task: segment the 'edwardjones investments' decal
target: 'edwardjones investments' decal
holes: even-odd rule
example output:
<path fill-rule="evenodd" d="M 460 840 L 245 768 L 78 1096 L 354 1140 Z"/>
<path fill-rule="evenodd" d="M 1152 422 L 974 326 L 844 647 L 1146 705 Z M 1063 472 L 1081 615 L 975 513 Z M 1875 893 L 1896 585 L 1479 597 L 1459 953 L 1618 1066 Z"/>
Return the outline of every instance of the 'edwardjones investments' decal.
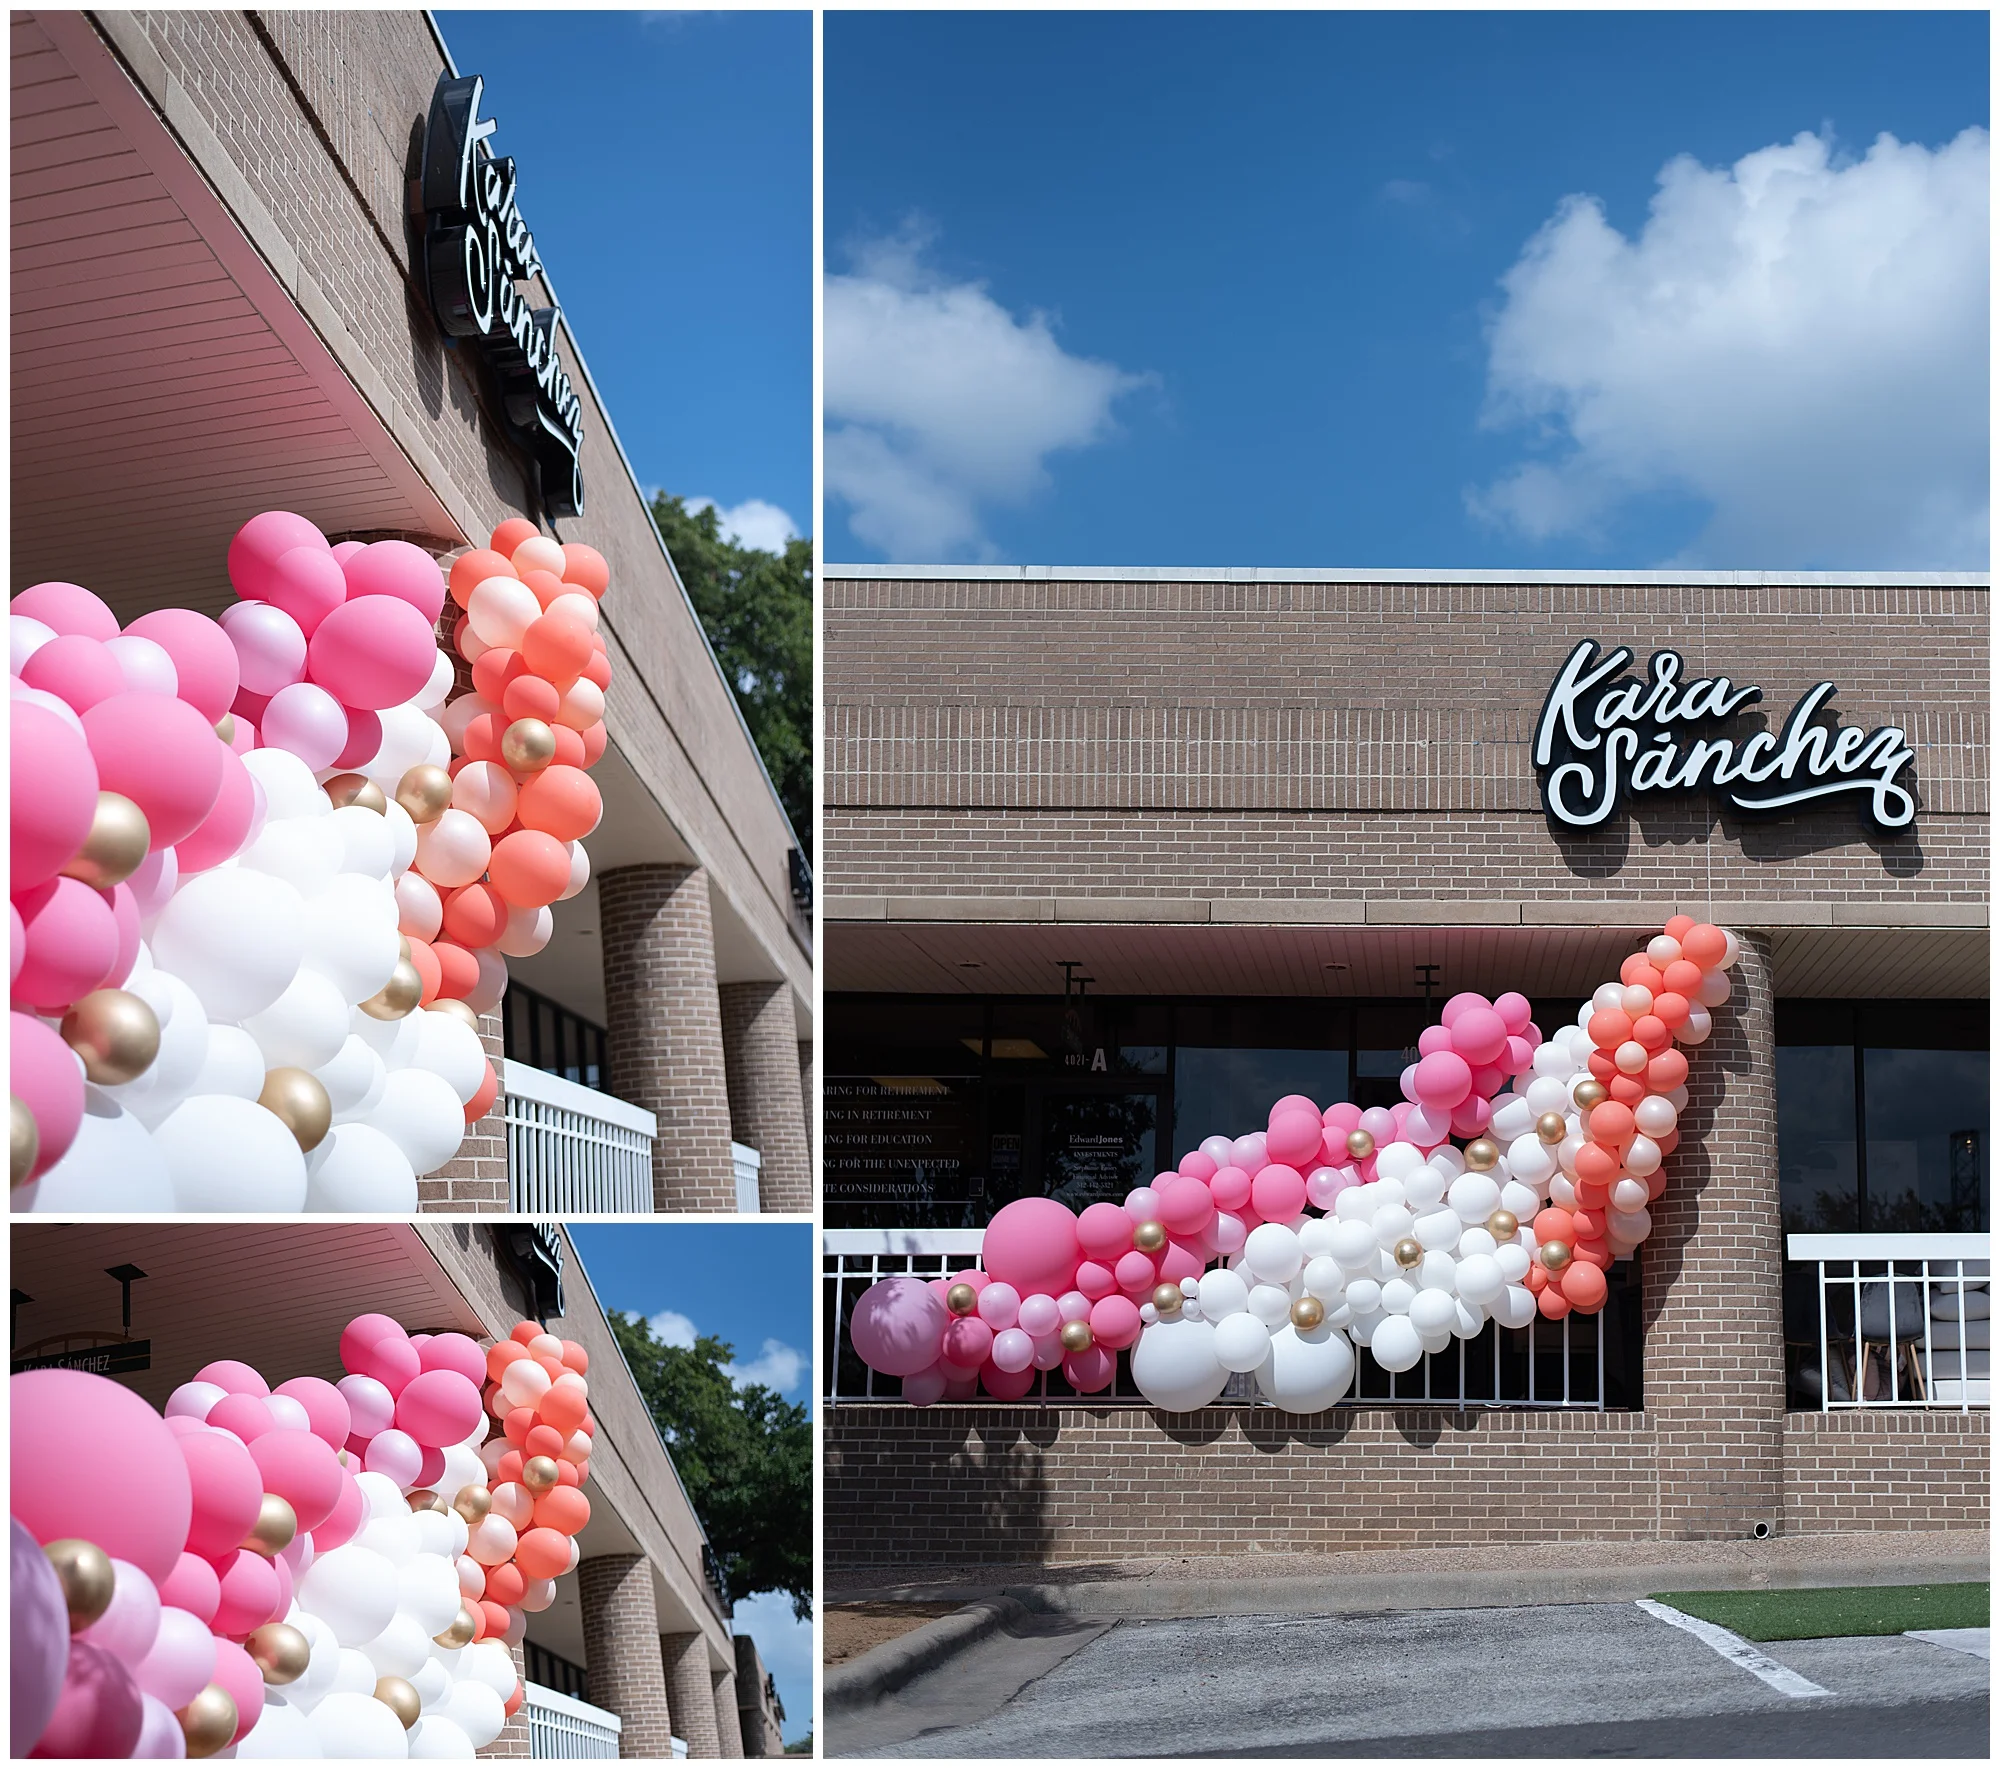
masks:
<path fill-rule="evenodd" d="M 1895 777 L 1915 759 L 1902 728 L 1886 725 L 1871 731 L 1817 722 L 1836 685 L 1821 681 L 1800 697 L 1777 731 L 1761 730 L 1742 737 L 1696 737 L 1690 728 L 1721 720 L 1763 697 L 1758 686 L 1735 687 L 1726 676 L 1683 681 L 1683 661 L 1672 650 L 1654 653 L 1644 679 L 1622 675 L 1634 654 L 1625 646 L 1602 654 L 1594 641 L 1584 640 L 1571 652 L 1547 696 L 1537 728 L 1533 756 L 1545 809 L 1558 822 L 1575 830 L 1596 827 L 1611 818 L 1622 796 L 1633 798 L 1711 788 L 1739 811 L 1769 815 L 1845 794 L 1859 794 L 1864 813 L 1883 831 L 1903 831 L 1915 818 L 1915 798 Z"/>

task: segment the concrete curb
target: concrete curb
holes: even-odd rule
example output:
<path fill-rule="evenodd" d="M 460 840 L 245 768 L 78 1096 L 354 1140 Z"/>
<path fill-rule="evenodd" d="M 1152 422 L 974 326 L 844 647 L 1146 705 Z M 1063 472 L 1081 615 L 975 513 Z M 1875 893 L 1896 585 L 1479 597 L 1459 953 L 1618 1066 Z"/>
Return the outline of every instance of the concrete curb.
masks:
<path fill-rule="evenodd" d="M 822 1710 L 827 1716 L 868 1707 L 1007 1625 L 1028 1618 L 1030 1608 L 1010 1593 L 979 1596 L 952 1614 L 931 1620 L 913 1631 L 877 1646 L 851 1662 L 825 1672 L 822 1685 Z"/>

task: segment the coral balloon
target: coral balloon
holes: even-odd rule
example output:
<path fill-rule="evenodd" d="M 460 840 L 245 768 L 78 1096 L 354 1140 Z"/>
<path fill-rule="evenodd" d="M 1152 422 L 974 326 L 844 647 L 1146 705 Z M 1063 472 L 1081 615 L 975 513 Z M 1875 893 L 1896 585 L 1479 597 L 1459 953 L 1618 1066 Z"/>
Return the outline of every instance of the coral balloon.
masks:
<path fill-rule="evenodd" d="M 563 842 L 545 831 L 523 828 L 503 837 L 493 848 L 487 871 L 495 887 L 511 905 L 525 908 L 540 907 L 557 901 L 568 884 L 571 866 L 570 854 Z"/>
<path fill-rule="evenodd" d="M 541 831 L 565 843 L 586 837 L 596 828 L 602 814 L 602 800 L 594 783 L 580 769 L 554 764 L 541 771 L 520 789 L 518 817 L 526 829 Z M 567 883 L 568 856 L 564 854 L 564 879 Z"/>

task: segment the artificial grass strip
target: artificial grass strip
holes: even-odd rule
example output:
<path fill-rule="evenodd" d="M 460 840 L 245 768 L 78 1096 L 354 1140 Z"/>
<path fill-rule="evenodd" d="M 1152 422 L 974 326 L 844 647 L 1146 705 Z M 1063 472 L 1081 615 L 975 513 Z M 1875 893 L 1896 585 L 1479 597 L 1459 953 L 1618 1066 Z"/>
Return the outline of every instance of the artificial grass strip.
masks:
<path fill-rule="evenodd" d="M 1986 1581 L 1929 1585 L 1663 1592 L 1653 1594 L 1653 1600 L 1693 1616 L 1721 1625 L 1748 1640 L 1758 1642 L 1798 1639 L 1898 1634 L 1915 1629 L 1988 1627 L 1990 1586 Z"/>

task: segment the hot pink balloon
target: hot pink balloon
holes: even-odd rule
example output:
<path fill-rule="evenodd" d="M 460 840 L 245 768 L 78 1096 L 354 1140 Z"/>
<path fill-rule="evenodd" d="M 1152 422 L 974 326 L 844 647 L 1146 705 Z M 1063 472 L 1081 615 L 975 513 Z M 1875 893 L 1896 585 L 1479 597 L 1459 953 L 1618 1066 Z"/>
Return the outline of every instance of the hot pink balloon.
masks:
<path fill-rule="evenodd" d="M 1267 1154 L 1270 1162 L 1290 1167 L 1308 1164 L 1316 1158 L 1321 1144 L 1324 1126 L 1318 1108 L 1295 1105 L 1281 1105 L 1281 1109 L 1274 1112 L 1266 1138 Z"/>
<path fill-rule="evenodd" d="M 36 1179 L 68 1151 L 80 1127 L 85 1100 L 83 1072 L 77 1058 L 51 1026 L 31 1016 L 16 1012 L 10 1013 L 10 1091 L 26 1105 L 38 1128 L 40 1149 L 30 1177 Z"/>
<path fill-rule="evenodd" d="M 395 1418 L 397 1427 L 408 1434 L 422 1448 L 436 1448 L 464 1441 L 479 1423 L 483 1412 L 480 1386 L 455 1369 L 437 1369 L 422 1372 L 410 1380 L 397 1397 Z"/>
<path fill-rule="evenodd" d="M 271 1561 L 251 1550 L 239 1549 L 219 1559 L 220 1601 L 212 1626 L 217 1635 L 241 1637 L 273 1618 L 280 1596 L 280 1581 Z"/>
<path fill-rule="evenodd" d="M 11 599 L 10 613 L 38 620 L 58 634 L 79 634 L 104 642 L 119 635 L 118 621 L 106 602 L 82 586 L 58 580 L 36 584 Z"/>
<path fill-rule="evenodd" d="M 202 1556 L 191 1552 L 182 1552 L 171 1574 L 159 1587 L 163 1605 L 163 1622 L 175 1611 L 186 1612 L 196 1618 L 206 1631 L 220 1601 L 219 1578 L 212 1563 Z"/>
<path fill-rule="evenodd" d="M 1500 1015 L 1509 1033 L 1517 1036 L 1524 1033 L 1532 1018 L 1532 1007 L 1527 998 L 1516 992 L 1504 993 L 1494 1001 L 1493 1008 Z"/>
<path fill-rule="evenodd" d="M 1251 1204 L 1256 1213 L 1267 1221 L 1290 1222 L 1304 1207 L 1306 1192 L 1304 1175 L 1291 1165 L 1276 1162 L 1261 1169 L 1253 1181 Z M 1318 1155 L 1318 1139 L 1311 1154 Z M 1315 1118 L 1315 1130 L 1321 1128 Z"/>
<path fill-rule="evenodd" d="M 238 1726 L 231 1743 L 240 1741 L 260 1718 L 265 1698 L 265 1687 L 261 1672 L 242 1646 L 232 1641 L 218 1641 L 216 1666 L 213 1679 L 234 1700 L 238 1714 Z"/>
<path fill-rule="evenodd" d="M 1494 1062 L 1505 1051 L 1508 1032 L 1503 1018 L 1490 1007 L 1474 1004 L 1466 1007 L 1451 1024 L 1453 1049 L 1475 1067 Z"/>
<path fill-rule="evenodd" d="M 1448 1112 L 1471 1092 L 1472 1070 L 1470 1064 L 1454 1051 L 1445 1050 L 1423 1056 L 1415 1066 L 1412 1085 L 1416 1100 L 1426 1107 Z"/>
<path fill-rule="evenodd" d="M 1113 1261 L 1131 1247 L 1135 1225 L 1130 1215 L 1119 1205 L 1107 1202 L 1090 1204 L 1082 1213 L 1077 1223 L 1077 1238 L 1082 1251 L 1096 1262 Z"/>
<path fill-rule="evenodd" d="M 313 1531 L 313 1542 L 316 1552 L 323 1553 L 345 1544 L 360 1530 L 367 1518 L 367 1504 L 365 1496 L 352 1476 L 343 1470 L 342 1490 L 333 1510 L 325 1522 Z"/>
<path fill-rule="evenodd" d="M 1034 1386 L 1036 1375 L 1031 1366 L 1010 1372 L 990 1359 L 979 1371 L 981 1384 L 993 1398 L 1005 1401 L 1022 1399 Z"/>
<path fill-rule="evenodd" d="M 191 1380 L 212 1383 L 229 1394 L 245 1394 L 262 1398 L 273 1392 L 266 1380 L 252 1365 L 235 1360 L 225 1359 L 210 1362 L 197 1371 Z"/>
<path fill-rule="evenodd" d="M 372 760 L 381 748 L 383 734 L 380 717 L 375 711 L 357 708 L 346 708 L 348 741 L 333 765 L 345 769 L 355 769 Z"/>
<path fill-rule="evenodd" d="M 1054 1199 L 1032 1197 L 1013 1200 L 997 1211 L 987 1227 L 981 1251 L 985 1269 L 994 1279 L 1010 1283 L 1022 1295 L 1039 1292 L 1054 1294 L 1068 1289 L 1082 1253 L 1075 1215 Z"/>
<path fill-rule="evenodd" d="M 1217 1209 L 1227 1211 L 1238 1211 L 1249 1203 L 1253 1183 L 1251 1174 L 1242 1168 L 1233 1165 L 1220 1168 L 1209 1183 L 1212 1200 Z"/>
<path fill-rule="evenodd" d="M 14 894 L 54 877 L 80 848 L 95 818 L 99 785 L 97 769 L 86 741 L 52 712 L 15 699 L 10 707 L 10 889 Z"/>
<path fill-rule="evenodd" d="M 308 654 L 308 641 L 296 621 L 282 609 L 261 601 L 240 603 L 224 611 L 220 621 L 238 656 L 240 686 L 237 705 L 247 693 L 268 697 L 304 677 Z"/>
<path fill-rule="evenodd" d="M 329 613 L 346 600 L 346 585 L 340 564 L 323 544 L 293 547 L 280 555 L 265 571 L 263 600 L 290 616 L 308 638 Z"/>
<path fill-rule="evenodd" d="M 1451 1129 L 1454 1134 L 1463 1137 L 1475 1137 L 1484 1133 L 1491 1123 L 1492 1111 L 1490 1100 L 1474 1092 L 1452 1110 Z"/>
<path fill-rule="evenodd" d="M 348 718 L 340 702 L 324 688 L 312 682 L 297 682 L 281 689 L 271 697 L 259 726 L 267 746 L 291 752 L 317 773 L 333 765 L 348 743 Z"/>
<path fill-rule="evenodd" d="M 1199 1179 L 1184 1175 L 1176 1175 L 1158 1184 L 1160 1220 L 1171 1234 L 1199 1237 L 1213 1219 L 1216 1207 L 1210 1188 Z M 1317 1151 L 1321 1127 L 1316 1115 L 1312 1120 L 1314 1152 Z"/>
<path fill-rule="evenodd" d="M 435 560 L 420 548 L 398 539 L 372 542 L 342 560 L 348 599 L 377 595 L 392 596 L 410 603 L 433 627 L 442 611 L 445 593 L 444 576 Z"/>
<path fill-rule="evenodd" d="M 1460 992 L 1449 999 L 1440 1013 L 1440 1022 L 1448 1028 L 1454 1026 L 1461 1014 L 1471 1007 L 1487 1008 L 1491 1005 L 1484 996 L 1475 992 Z"/>
<path fill-rule="evenodd" d="M 19 678 L 29 686 L 57 696 L 79 714 L 113 695 L 126 691 L 129 685 L 117 657 L 99 640 L 73 634 L 61 635 L 39 648 L 23 667 Z"/>
<path fill-rule="evenodd" d="M 213 808 L 221 788 L 225 751 L 210 724 L 188 703 L 166 695 L 129 691 L 100 702 L 82 717 L 102 789 L 119 792 L 132 799 L 148 817 L 154 848 L 177 843 L 199 826 Z"/>
<path fill-rule="evenodd" d="M 1112 1350 L 1124 1349 L 1137 1342 L 1142 1326 L 1138 1306 L 1130 1298 L 1121 1295 L 1102 1298 L 1092 1308 L 1089 1323 L 1094 1340 L 1100 1345 Z"/>
<path fill-rule="evenodd" d="M 1101 1345 L 1094 1344 L 1083 1351 L 1066 1354 L 1061 1364 L 1066 1378 L 1079 1394 L 1097 1393 L 1109 1386 L 1115 1374 L 1116 1362 L 1114 1354 Z"/>
<path fill-rule="evenodd" d="M 427 684 L 436 666 L 437 648 L 433 626 L 416 607 L 398 597 L 373 594 L 350 600 L 327 616 L 311 638 L 307 664 L 312 679 L 348 706 L 377 710 L 410 700 Z"/>
<path fill-rule="evenodd" d="M 1184 1155 L 1178 1164 L 1178 1171 L 1182 1174 L 1205 1182 L 1211 1179 L 1218 1170 L 1218 1163 L 1208 1155 L 1197 1149 Z"/>
<path fill-rule="evenodd" d="M 486 1355 L 475 1341 L 464 1334 L 449 1332 L 428 1336 L 419 1348 L 420 1367 L 426 1372 L 436 1370 L 454 1370 L 476 1384 L 483 1384 L 487 1377 Z"/>
<path fill-rule="evenodd" d="M 946 1327 L 942 1342 L 942 1353 L 949 1361 L 965 1367 L 975 1368 L 984 1363 L 989 1355 L 994 1337 L 993 1330 L 975 1315 L 956 1318 Z"/>
<path fill-rule="evenodd" d="M 175 846 L 176 862 L 181 874 L 191 874 L 211 868 L 236 855 L 250 840 L 258 808 L 257 785 L 233 749 L 224 748 L 222 782 L 214 806 L 198 828 Z"/>
<path fill-rule="evenodd" d="M 317 1377 L 298 1377 L 282 1383 L 274 1392 L 297 1401 L 305 1408 L 312 1433 L 334 1450 L 341 1447 L 352 1429 L 352 1421 L 347 1401 L 333 1384 Z"/>
<path fill-rule="evenodd" d="M 440 1447 L 420 1446 L 421 1459 L 415 1485 L 422 1488 L 435 1488 L 443 1475 L 445 1464 L 444 1452 Z"/>
<path fill-rule="evenodd" d="M 1179 1241 L 1170 1241 L 1158 1259 L 1158 1277 L 1161 1282 L 1178 1283 L 1187 1276 L 1199 1277 L 1205 1268 L 1206 1259 Z"/>
<path fill-rule="evenodd" d="M 384 1385 L 393 1396 L 421 1369 L 418 1353 L 400 1324 L 378 1313 L 358 1317 L 341 1332 L 339 1354 L 342 1365 L 354 1374 L 370 1377 Z M 357 1417 L 356 1431 L 366 1431 Z"/>
<path fill-rule="evenodd" d="M 341 1494 L 341 1467 L 332 1448 L 310 1431 L 279 1427 L 261 1434 L 250 1446 L 250 1452 L 262 1478 L 265 1491 L 282 1497 L 292 1506 L 301 1532 L 315 1529 L 330 1515 Z M 459 1435 L 461 1440 L 471 1431 L 473 1420 Z"/>
<path fill-rule="evenodd" d="M 1113 1270 L 1113 1277 L 1117 1288 L 1131 1295 L 1148 1294 L 1158 1283 L 1156 1260 L 1144 1252 L 1135 1249 L 1120 1257 Z M 1093 1299 L 1095 1304 L 1103 1299 Z"/>
<path fill-rule="evenodd" d="M 211 1408 L 203 1423 L 230 1433 L 246 1444 L 274 1428 L 274 1420 L 260 1397 L 244 1393 L 233 1393 L 226 1395 Z"/>
<path fill-rule="evenodd" d="M 75 1640 L 71 1641 L 64 1684 L 51 1717 L 30 1755 L 38 1759 L 128 1758 L 139 1739 L 143 1722 L 140 1692 L 130 1670 L 111 1653 L 98 1646 Z"/>
<path fill-rule="evenodd" d="M 121 936 L 110 895 L 70 878 L 57 877 L 19 894 L 14 900 L 22 916 L 25 937 L 23 964 L 14 985 L 14 998 L 53 1014 L 106 982 L 117 959 Z"/>
<path fill-rule="evenodd" d="M 228 712 L 240 683 L 239 663 L 233 644 L 217 622 L 200 613 L 185 608 L 165 608 L 142 614 L 125 629 L 128 634 L 146 638 L 161 646 L 173 660 L 178 680 L 178 695 L 213 725 Z"/>
<path fill-rule="evenodd" d="M 185 1547 L 214 1561 L 237 1548 L 255 1523 L 264 1492 L 260 1474 L 245 1444 L 226 1432 L 201 1429 L 177 1437 L 176 1449 L 190 1480 L 191 1500 L 190 1524 L 184 1533 Z"/>
<path fill-rule="evenodd" d="M 1078 1293 L 1091 1301 L 1111 1293 L 1118 1287 L 1114 1268 L 1094 1260 L 1079 1262 L 1074 1280 Z"/>
<path fill-rule="evenodd" d="M 226 559 L 227 574 L 238 595 L 247 599 L 262 598 L 269 568 L 285 553 L 297 547 L 328 548 L 324 535 L 307 519 L 286 511 L 267 511 L 249 518 L 231 540 Z"/>

